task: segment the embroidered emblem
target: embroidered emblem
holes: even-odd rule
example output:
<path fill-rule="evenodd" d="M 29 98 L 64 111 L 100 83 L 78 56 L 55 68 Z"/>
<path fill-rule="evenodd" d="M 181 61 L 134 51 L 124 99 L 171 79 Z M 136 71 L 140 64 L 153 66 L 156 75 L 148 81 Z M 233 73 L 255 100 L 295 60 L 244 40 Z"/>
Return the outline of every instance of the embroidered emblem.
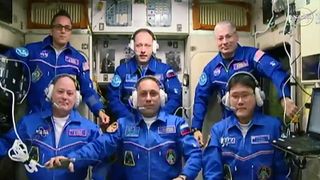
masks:
<path fill-rule="evenodd" d="M 221 67 L 216 67 L 218 68 L 214 69 L 214 73 L 213 71 L 214 76 L 219 76 L 221 72 Z"/>
<path fill-rule="evenodd" d="M 263 51 L 259 50 L 257 50 L 255 54 L 253 60 L 254 58 L 255 63 L 256 62 L 260 61 L 261 57 L 265 54 Z"/>
<path fill-rule="evenodd" d="M 205 72 L 203 72 L 200 77 L 199 82 L 200 86 L 202 86 L 206 84 L 207 82 L 207 76 Z"/>
<path fill-rule="evenodd" d="M 46 137 L 49 133 L 49 129 L 41 126 L 36 129 L 36 134 L 41 135 L 39 136 Z"/>
<path fill-rule="evenodd" d="M 132 151 L 125 151 L 124 158 L 124 165 L 129 166 L 135 166 L 135 162 L 134 157 Z"/>
<path fill-rule="evenodd" d="M 258 172 L 258 179 L 261 180 L 266 180 L 270 178 L 272 173 L 272 172 L 271 168 L 266 166 L 262 166 L 258 171 L 257 174 Z"/>
<path fill-rule="evenodd" d="M 117 88 L 118 87 L 119 87 L 121 83 L 121 79 L 119 75 L 117 75 L 117 74 L 113 76 L 111 83 L 112 86 Z"/>
<path fill-rule="evenodd" d="M 69 129 L 68 132 L 68 136 L 75 137 L 85 137 L 89 134 L 88 133 L 86 129 Z"/>
<path fill-rule="evenodd" d="M 40 52 L 40 57 L 43 58 L 47 58 L 48 56 L 48 51 L 46 50 L 44 50 Z"/>
<path fill-rule="evenodd" d="M 175 126 L 171 125 L 172 126 L 164 126 L 158 127 L 158 133 L 161 134 L 169 134 L 176 133 L 176 130 Z"/>
<path fill-rule="evenodd" d="M 84 62 L 82 65 L 83 71 L 88 71 L 90 69 L 89 64 L 88 62 Z"/>
<path fill-rule="evenodd" d="M 23 47 L 18 47 L 20 48 L 16 48 L 15 51 L 19 56 L 23 57 L 27 57 L 29 54 L 29 53 L 28 49 L 27 49 Z"/>
<path fill-rule="evenodd" d="M 266 135 L 268 134 L 265 135 L 251 136 L 251 144 L 264 144 L 269 143 L 270 139 L 270 135 Z"/>
<path fill-rule="evenodd" d="M 124 81 L 129 82 L 131 82 L 136 83 L 138 79 L 138 76 L 136 74 L 130 75 L 132 74 L 126 74 L 126 80 Z"/>
<path fill-rule="evenodd" d="M 32 75 L 31 79 L 33 83 L 37 82 L 42 76 L 43 74 L 39 67 L 37 66 L 35 70 L 33 71 L 31 77 Z"/>
<path fill-rule="evenodd" d="M 189 126 L 186 122 L 180 126 L 180 132 L 182 136 L 184 136 L 190 133 L 191 131 Z"/>
<path fill-rule="evenodd" d="M 65 61 L 75 65 L 79 65 L 79 60 L 75 58 L 69 56 L 65 56 Z M 89 64 L 86 62 L 85 62 L 85 63 Z"/>
<path fill-rule="evenodd" d="M 176 161 L 176 153 L 173 149 L 169 149 L 166 154 L 166 161 L 167 161 L 169 165 L 174 165 Z"/>
<path fill-rule="evenodd" d="M 220 142 L 222 146 L 223 147 L 228 146 L 230 144 L 236 144 L 236 140 L 235 137 L 221 137 Z"/>
<path fill-rule="evenodd" d="M 176 75 L 176 73 L 172 70 L 174 69 L 169 69 L 166 73 L 166 77 L 169 79 L 175 77 Z"/>
<path fill-rule="evenodd" d="M 125 136 L 128 137 L 138 137 L 139 135 L 140 128 L 139 127 L 131 126 L 127 126 L 125 130 Z"/>
<path fill-rule="evenodd" d="M 246 61 L 242 61 L 244 62 L 240 62 L 233 64 L 233 68 L 234 70 L 238 70 L 243 68 L 249 66 L 248 62 Z"/>

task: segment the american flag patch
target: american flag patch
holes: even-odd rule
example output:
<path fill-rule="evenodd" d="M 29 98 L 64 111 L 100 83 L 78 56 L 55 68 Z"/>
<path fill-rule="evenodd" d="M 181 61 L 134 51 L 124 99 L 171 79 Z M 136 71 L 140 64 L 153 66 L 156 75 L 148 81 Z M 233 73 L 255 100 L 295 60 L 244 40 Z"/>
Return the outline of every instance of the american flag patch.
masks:
<path fill-rule="evenodd" d="M 166 75 L 167 78 L 171 78 L 176 76 L 176 73 L 171 69 L 169 69 L 166 74 Z"/>
<path fill-rule="evenodd" d="M 184 136 L 190 133 L 191 131 L 189 125 L 186 123 L 185 123 L 181 125 L 180 128 L 180 132 L 182 136 Z"/>
<path fill-rule="evenodd" d="M 88 62 L 84 62 L 83 65 L 83 71 L 86 71 L 90 69 L 89 66 Z"/>
<path fill-rule="evenodd" d="M 254 56 L 254 61 L 256 62 L 260 61 L 261 57 L 266 53 L 260 50 L 259 50 L 257 51 L 256 52 Z"/>

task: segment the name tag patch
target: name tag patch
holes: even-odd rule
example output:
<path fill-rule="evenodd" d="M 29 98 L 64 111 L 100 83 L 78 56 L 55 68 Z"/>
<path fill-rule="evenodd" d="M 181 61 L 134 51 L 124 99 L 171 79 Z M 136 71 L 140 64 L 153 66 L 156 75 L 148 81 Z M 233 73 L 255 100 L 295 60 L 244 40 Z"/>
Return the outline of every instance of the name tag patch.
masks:
<path fill-rule="evenodd" d="M 158 127 L 158 133 L 161 134 L 169 134 L 176 133 L 176 129 L 175 126 L 171 125 L 172 126 L 166 126 Z"/>
<path fill-rule="evenodd" d="M 138 137 L 139 135 L 140 128 L 139 127 L 131 126 L 127 126 L 125 130 L 125 136 L 128 137 Z"/>
<path fill-rule="evenodd" d="M 88 133 L 87 134 L 87 130 L 83 129 L 69 129 L 68 134 L 68 136 L 79 137 L 86 137 Z"/>
<path fill-rule="evenodd" d="M 234 70 L 238 70 L 243 68 L 249 66 L 248 62 L 246 61 L 242 61 L 244 62 L 240 62 L 233 64 L 233 68 Z"/>
<path fill-rule="evenodd" d="M 124 81 L 129 82 L 131 82 L 136 83 L 138 79 L 137 75 L 126 74 L 126 80 Z"/>
<path fill-rule="evenodd" d="M 251 144 L 265 144 L 270 142 L 270 135 L 260 135 L 256 136 L 251 136 Z"/>

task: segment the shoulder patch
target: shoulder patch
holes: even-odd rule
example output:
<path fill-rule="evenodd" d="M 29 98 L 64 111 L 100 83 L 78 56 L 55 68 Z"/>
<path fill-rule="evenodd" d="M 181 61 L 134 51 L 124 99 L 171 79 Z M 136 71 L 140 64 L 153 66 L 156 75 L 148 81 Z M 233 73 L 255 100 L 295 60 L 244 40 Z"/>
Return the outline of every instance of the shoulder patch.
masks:
<path fill-rule="evenodd" d="M 191 133 L 191 131 L 189 126 L 186 122 L 180 126 L 180 132 L 182 136 L 184 136 Z"/>
<path fill-rule="evenodd" d="M 255 62 L 259 62 L 261 58 L 261 57 L 266 53 L 260 50 L 257 50 L 254 56 L 254 60 Z"/>
<path fill-rule="evenodd" d="M 121 84 L 121 80 L 120 76 L 116 74 L 116 75 L 113 76 L 111 84 L 113 87 L 119 87 Z"/>
<path fill-rule="evenodd" d="M 19 47 L 15 49 L 15 51 L 19 56 L 23 57 L 27 57 L 29 54 L 29 53 L 28 49 L 27 49 L 23 47 Z"/>
<path fill-rule="evenodd" d="M 176 76 L 176 74 L 173 69 L 169 69 L 166 73 L 166 78 L 169 78 L 167 79 L 172 78 Z"/>
<path fill-rule="evenodd" d="M 89 64 L 88 62 L 84 62 L 82 65 L 83 67 L 83 71 L 86 71 L 90 69 Z"/>
<path fill-rule="evenodd" d="M 203 72 L 200 77 L 199 82 L 200 85 L 202 86 L 206 84 L 207 82 L 207 74 L 204 72 Z"/>

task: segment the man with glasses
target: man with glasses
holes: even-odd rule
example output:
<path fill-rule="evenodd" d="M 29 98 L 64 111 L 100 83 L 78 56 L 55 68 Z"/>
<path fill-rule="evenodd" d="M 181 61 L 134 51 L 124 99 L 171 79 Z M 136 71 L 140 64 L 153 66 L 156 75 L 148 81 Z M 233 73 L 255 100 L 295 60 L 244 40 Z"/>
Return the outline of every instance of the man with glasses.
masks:
<path fill-rule="evenodd" d="M 259 87 L 257 82 L 253 75 L 245 71 L 240 71 L 233 75 L 228 82 L 227 87 L 228 91 L 225 96 L 224 105 L 228 108 L 232 109 L 233 113 L 228 117 L 218 122 L 212 127 L 210 135 L 211 139 L 208 141 L 208 145 L 205 149 L 203 155 L 203 171 L 204 179 L 208 180 L 219 179 L 250 179 L 254 180 L 263 179 L 289 179 L 289 173 L 287 165 L 284 160 L 284 153 L 272 146 L 271 141 L 280 138 L 281 130 L 281 121 L 273 117 L 265 115 L 255 110 L 256 106 L 263 106 L 263 93 Z"/>
<path fill-rule="evenodd" d="M 45 38 L 42 42 L 37 42 L 28 44 L 24 47 L 21 47 L 9 50 L 6 55 L 10 58 L 22 60 L 27 63 L 31 71 L 31 85 L 28 97 L 28 109 L 29 113 L 43 111 L 50 108 L 50 104 L 45 99 L 44 90 L 55 76 L 64 73 L 69 74 L 75 77 L 79 83 L 81 88 L 80 90 L 84 100 L 90 109 L 95 115 L 99 116 L 103 123 L 109 123 L 109 117 L 104 112 L 102 102 L 99 101 L 99 96 L 93 87 L 93 84 L 90 78 L 89 67 L 88 63 L 83 55 L 82 55 L 69 43 L 72 32 L 72 21 L 70 15 L 65 10 L 61 10 L 52 18 L 51 25 L 50 35 Z"/>
<path fill-rule="evenodd" d="M 238 43 L 239 38 L 236 30 L 236 26 L 230 21 L 223 21 L 216 24 L 214 31 L 219 52 L 205 67 L 197 85 L 195 92 L 193 111 L 192 129 L 195 137 L 201 145 L 203 145 L 202 128 L 203 123 L 207 110 L 208 100 L 215 90 L 220 93 L 220 97 L 224 96 L 226 91 L 226 83 L 233 74 L 238 71 L 246 71 L 271 79 L 277 90 L 279 99 L 282 106 L 285 110 L 286 115 L 291 118 L 295 115 L 298 109 L 294 102 L 290 98 L 290 90 L 287 81 L 289 76 L 282 68 L 280 63 L 278 61 L 257 48 L 241 46 Z M 228 117 L 231 113 L 231 111 L 226 109 L 222 106 L 224 110 L 223 117 Z"/>

